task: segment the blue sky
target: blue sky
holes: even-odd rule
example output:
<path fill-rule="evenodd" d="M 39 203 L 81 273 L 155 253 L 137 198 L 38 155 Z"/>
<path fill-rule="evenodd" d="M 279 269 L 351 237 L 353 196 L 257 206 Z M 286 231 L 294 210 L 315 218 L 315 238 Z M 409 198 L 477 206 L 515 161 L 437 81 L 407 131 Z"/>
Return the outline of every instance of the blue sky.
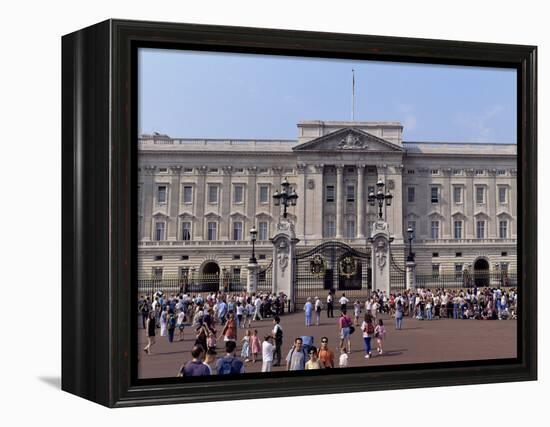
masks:
<path fill-rule="evenodd" d="M 287 57 L 181 51 L 156 49 L 139 49 L 139 133 L 162 132 L 174 137 L 191 138 L 218 138 L 297 139 L 296 123 L 301 120 L 351 120 L 351 70 L 355 69 L 355 119 L 363 121 L 400 121 L 404 126 L 404 141 L 419 141 L 516 143 L 516 70 L 509 69 L 413 64 L 365 61 Z"/>

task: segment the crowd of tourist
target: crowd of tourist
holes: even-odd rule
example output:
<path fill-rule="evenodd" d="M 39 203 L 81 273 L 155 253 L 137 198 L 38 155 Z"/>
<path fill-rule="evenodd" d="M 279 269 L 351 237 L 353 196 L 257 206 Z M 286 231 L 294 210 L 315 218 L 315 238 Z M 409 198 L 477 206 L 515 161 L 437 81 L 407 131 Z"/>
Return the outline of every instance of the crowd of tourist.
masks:
<path fill-rule="evenodd" d="M 236 294 L 212 293 L 204 296 L 183 294 L 166 296 L 161 292 L 140 299 L 138 308 L 148 341 L 143 351 L 152 355 L 158 328 L 162 337 L 166 337 L 169 342 L 183 341 L 186 328 L 190 328 L 194 341 L 190 360 L 181 367 L 178 376 L 223 375 L 245 373 L 247 363 L 262 362 L 261 372 L 270 372 L 273 366 L 285 366 L 288 371 L 347 367 L 351 348 L 351 335 L 360 327 L 365 359 L 373 358 L 373 348 L 378 355 L 384 354 L 384 341 L 387 332 L 381 314 L 395 320 L 395 331 L 401 330 L 406 317 L 429 321 L 438 318 L 486 320 L 517 319 L 517 293 L 515 289 L 486 288 L 473 288 L 462 290 L 424 289 L 410 290 L 388 295 L 384 292 L 372 292 L 366 300 L 350 299 L 343 293 L 338 297 L 330 290 L 325 298 L 308 298 L 303 306 L 306 328 L 318 327 L 324 310 L 328 319 L 334 318 L 334 307 L 338 310 L 337 324 L 339 335 L 338 351 L 331 350 L 327 336 L 320 337 L 320 348 L 314 346 L 312 333 L 294 339 L 283 360 L 283 329 L 280 323 L 281 317 L 288 309 L 288 298 L 283 294 Z M 254 322 L 271 321 L 272 329 L 260 336 L 257 329 L 253 329 Z M 238 340 L 238 330 L 243 330 L 242 338 Z M 240 343 L 240 355 L 236 350 Z M 223 355 L 218 355 L 221 347 Z"/>

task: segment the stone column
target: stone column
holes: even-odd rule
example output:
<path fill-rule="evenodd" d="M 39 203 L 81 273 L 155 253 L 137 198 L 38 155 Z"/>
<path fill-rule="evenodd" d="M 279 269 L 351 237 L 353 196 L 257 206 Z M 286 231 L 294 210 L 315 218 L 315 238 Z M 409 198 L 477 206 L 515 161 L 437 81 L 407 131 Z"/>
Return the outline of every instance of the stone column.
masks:
<path fill-rule="evenodd" d="M 154 166 L 146 166 L 142 168 L 144 180 L 142 192 L 143 204 L 143 222 L 144 228 L 142 238 L 147 241 L 152 240 L 152 217 L 154 197 L 153 197 L 155 189 L 154 186 L 154 175 L 156 167 Z"/>
<path fill-rule="evenodd" d="M 172 175 L 170 179 L 170 202 L 167 214 L 169 215 L 167 227 L 167 240 L 179 240 L 178 231 L 178 219 L 180 199 L 180 175 L 182 170 L 182 166 L 172 166 L 170 169 Z"/>
<path fill-rule="evenodd" d="M 232 235 L 231 230 L 231 222 L 230 218 L 232 199 L 233 188 L 232 187 L 232 180 L 233 166 L 226 166 L 222 168 L 223 175 L 222 180 L 222 184 L 219 188 L 218 200 L 219 208 L 218 212 L 220 216 L 218 235 L 220 240 L 230 240 Z"/>
<path fill-rule="evenodd" d="M 337 175 L 336 201 L 336 238 L 343 238 L 343 222 L 344 216 L 343 212 L 344 208 L 344 182 L 343 177 L 344 165 L 336 165 Z"/>
<path fill-rule="evenodd" d="M 366 208 L 364 196 L 364 177 L 365 165 L 357 165 L 357 172 L 358 176 L 357 181 L 358 185 L 357 186 L 357 233 L 356 237 L 361 239 L 365 237 L 365 231 L 364 227 L 365 221 L 365 208 Z"/>
<path fill-rule="evenodd" d="M 275 235 L 271 240 L 273 244 L 273 274 L 272 278 L 273 282 L 272 292 L 277 295 L 282 292 L 287 296 L 290 303 L 289 311 L 294 311 L 295 301 L 293 282 L 294 282 L 294 261 L 296 245 L 299 241 L 295 236 L 294 225 L 287 219 L 281 218 L 276 227 Z"/>
<path fill-rule="evenodd" d="M 305 239 L 306 233 L 306 212 L 307 200 L 308 198 L 306 192 L 307 164 L 303 163 L 299 163 L 297 166 L 297 171 L 298 173 L 296 191 L 300 197 L 297 206 L 297 232 L 301 239 Z"/>
<path fill-rule="evenodd" d="M 376 221 L 373 225 L 371 237 L 372 253 L 371 259 L 372 277 L 372 284 L 373 290 L 385 291 L 388 296 L 390 290 L 390 265 L 391 259 L 390 240 L 390 236 L 387 223 L 382 221 Z"/>
<path fill-rule="evenodd" d="M 416 262 L 407 260 L 406 265 L 406 289 L 409 290 L 415 290 L 416 288 Z"/>
<path fill-rule="evenodd" d="M 248 273 L 247 276 L 247 292 L 249 295 L 257 292 L 258 278 L 258 274 L 260 267 L 258 263 L 249 263 L 247 266 Z"/>
<path fill-rule="evenodd" d="M 198 174 L 195 198 L 196 204 L 195 211 L 196 219 L 196 225 L 193 230 L 194 240 L 206 240 L 205 220 L 204 216 L 205 212 L 205 206 L 207 202 L 206 195 L 206 174 L 208 169 L 207 166 L 198 166 L 196 169 Z"/>

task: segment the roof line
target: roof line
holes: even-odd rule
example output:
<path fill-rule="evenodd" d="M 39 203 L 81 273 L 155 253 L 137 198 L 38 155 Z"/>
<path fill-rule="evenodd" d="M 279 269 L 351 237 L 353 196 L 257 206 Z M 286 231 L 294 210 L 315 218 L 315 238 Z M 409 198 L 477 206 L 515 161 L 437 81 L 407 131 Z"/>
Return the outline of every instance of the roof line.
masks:
<path fill-rule="evenodd" d="M 453 141 L 449 142 L 441 141 L 440 142 L 436 141 L 403 141 L 403 144 L 432 144 L 437 145 L 435 144 L 464 145 L 497 145 L 501 146 L 504 145 L 517 146 L 517 143 L 508 143 L 486 142 L 465 142 Z"/>

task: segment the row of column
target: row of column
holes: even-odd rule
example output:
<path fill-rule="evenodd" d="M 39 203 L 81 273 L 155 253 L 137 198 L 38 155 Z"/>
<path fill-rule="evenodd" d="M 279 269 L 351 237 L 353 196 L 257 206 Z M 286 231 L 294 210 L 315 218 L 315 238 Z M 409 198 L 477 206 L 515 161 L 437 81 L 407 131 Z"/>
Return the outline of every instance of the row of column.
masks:
<path fill-rule="evenodd" d="M 344 166 L 339 164 L 336 168 L 337 177 L 336 200 L 336 238 L 343 238 L 344 234 L 344 200 L 345 196 L 344 189 Z M 363 165 L 356 166 L 357 172 L 357 196 L 356 200 L 357 218 L 357 238 L 365 238 L 365 233 L 364 227 L 365 223 L 365 210 L 366 206 L 364 196 L 364 180 L 365 166 Z"/>

